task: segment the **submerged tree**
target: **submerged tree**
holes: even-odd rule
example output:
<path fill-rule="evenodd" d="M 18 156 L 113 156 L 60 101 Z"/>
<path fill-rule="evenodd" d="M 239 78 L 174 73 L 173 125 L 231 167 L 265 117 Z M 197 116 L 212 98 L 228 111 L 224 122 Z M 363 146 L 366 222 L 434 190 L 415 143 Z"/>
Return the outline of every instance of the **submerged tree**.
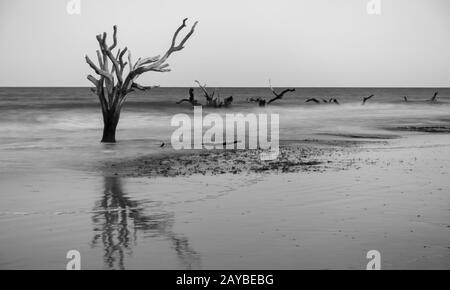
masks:
<path fill-rule="evenodd" d="M 219 93 L 215 96 L 216 92 L 215 88 L 212 93 L 209 93 L 206 87 L 206 85 L 207 84 L 203 85 L 197 80 L 195 80 L 199 87 L 202 91 L 206 100 L 206 102 L 205 106 L 208 107 L 220 108 L 223 107 L 228 107 L 232 104 L 234 99 L 233 96 L 226 97 L 224 100 L 222 100 Z"/>
<path fill-rule="evenodd" d="M 271 84 L 271 82 L 269 79 L 269 84 L 270 90 L 271 90 L 275 97 L 267 101 L 266 99 L 260 97 L 256 98 L 254 98 L 252 97 L 247 99 L 248 102 L 257 102 L 260 107 L 263 107 L 270 104 L 275 101 L 282 98 L 286 93 L 295 91 L 295 89 L 291 88 L 286 89 L 281 92 L 282 93 L 277 93 L 274 89 Z"/>
<path fill-rule="evenodd" d="M 139 85 L 135 82 L 138 77 L 144 73 L 149 71 L 160 72 L 166 72 L 170 71 L 169 66 L 166 61 L 172 53 L 182 50 L 186 42 L 193 33 L 197 22 L 195 22 L 191 29 L 178 45 L 176 45 L 177 37 L 179 33 L 186 25 L 187 17 L 174 33 L 171 46 L 162 57 L 158 56 L 141 59 L 140 58 L 133 64 L 130 52 L 128 50 L 128 61 L 123 60 L 124 56 L 128 49 L 126 46 L 123 50 L 119 49 L 114 55 L 113 51 L 117 45 L 117 26 L 113 26 L 113 44 L 108 46 L 106 42 L 107 35 L 106 32 L 96 37 L 101 49 L 97 50 L 98 66 L 86 55 L 86 61 L 99 77 L 98 79 L 89 74 L 87 78 L 96 86 L 92 90 L 99 98 L 102 110 L 104 126 L 103 135 L 101 142 L 107 142 L 114 143 L 117 125 L 119 121 L 121 109 L 125 101 L 128 94 L 136 90 L 146 90 L 152 88 Z M 128 64 L 128 73 L 124 78 L 124 72 L 126 68 Z"/>
<path fill-rule="evenodd" d="M 214 105 L 214 101 L 215 97 L 214 96 L 216 91 L 214 89 L 212 93 L 209 93 L 207 89 L 206 88 L 206 83 L 205 85 L 201 85 L 201 83 L 197 80 L 195 80 L 195 81 L 203 92 L 206 100 L 206 106 L 210 106 L 213 107 Z"/>
<path fill-rule="evenodd" d="M 178 104 L 182 104 L 183 102 L 187 102 L 191 104 L 192 106 L 196 106 L 201 105 L 196 99 L 195 101 L 194 90 L 195 89 L 191 88 L 189 90 L 189 98 L 182 99 L 179 101 L 175 103 Z"/>

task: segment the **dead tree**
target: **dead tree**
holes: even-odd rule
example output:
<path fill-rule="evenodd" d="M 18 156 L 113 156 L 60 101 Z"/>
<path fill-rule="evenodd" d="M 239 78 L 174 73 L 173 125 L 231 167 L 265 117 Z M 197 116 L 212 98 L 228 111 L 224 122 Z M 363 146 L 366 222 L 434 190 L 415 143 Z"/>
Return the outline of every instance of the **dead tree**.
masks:
<path fill-rule="evenodd" d="M 296 90 L 294 89 L 286 89 L 281 92 L 282 93 L 277 93 L 273 88 L 270 81 L 269 79 L 269 83 L 270 89 L 275 96 L 275 97 L 271 99 L 266 103 L 269 104 L 279 99 L 283 99 L 281 98 L 288 92 L 293 92 Z"/>
<path fill-rule="evenodd" d="M 275 96 L 275 97 L 271 99 L 268 102 L 267 100 L 260 97 L 256 98 L 250 98 L 246 101 L 251 102 L 257 102 L 259 106 L 263 107 L 279 99 L 283 99 L 282 98 L 286 93 L 295 91 L 295 89 L 286 89 L 281 92 L 282 93 L 277 93 L 273 88 L 269 79 L 269 85 L 270 89 Z"/>
<path fill-rule="evenodd" d="M 144 91 L 151 88 L 139 85 L 135 82 L 138 77 L 144 73 L 151 71 L 158 72 L 170 72 L 169 66 L 166 62 L 170 55 L 175 52 L 182 50 L 186 42 L 193 33 L 197 22 L 195 22 L 191 29 L 178 45 L 176 45 L 177 37 L 180 32 L 186 25 L 187 17 L 174 33 L 170 47 L 163 56 L 158 56 L 141 59 L 141 57 L 133 64 L 131 54 L 128 50 L 128 61 L 124 61 L 124 56 L 128 49 L 118 49 L 116 53 L 113 52 L 117 45 L 117 26 L 113 26 L 113 44 L 109 46 L 106 42 L 107 35 L 106 32 L 96 36 L 100 49 L 96 51 L 98 60 L 98 66 L 86 55 L 85 60 L 98 76 L 98 78 L 88 74 L 87 79 L 93 83 L 95 87 L 92 90 L 99 98 L 102 110 L 104 126 L 103 135 L 101 142 L 115 143 L 115 136 L 117 125 L 119 121 L 121 109 L 128 95 L 135 90 L 140 90 Z M 124 78 L 124 72 L 128 66 L 128 73 Z"/>
<path fill-rule="evenodd" d="M 214 101 L 215 89 L 211 94 L 207 91 L 206 86 L 207 85 L 201 85 L 201 83 L 197 80 L 195 80 L 195 81 L 203 92 L 206 99 L 206 106 L 214 106 Z"/>
<path fill-rule="evenodd" d="M 182 104 L 183 102 L 187 102 L 191 104 L 193 106 L 197 106 L 201 105 L 196 99 L 195 101 L 194 90 L 195 89 L 191 88 L 189 90 L 189 98 L 182 99 L 179 101 L 175 103 L 178 104 Z"/>

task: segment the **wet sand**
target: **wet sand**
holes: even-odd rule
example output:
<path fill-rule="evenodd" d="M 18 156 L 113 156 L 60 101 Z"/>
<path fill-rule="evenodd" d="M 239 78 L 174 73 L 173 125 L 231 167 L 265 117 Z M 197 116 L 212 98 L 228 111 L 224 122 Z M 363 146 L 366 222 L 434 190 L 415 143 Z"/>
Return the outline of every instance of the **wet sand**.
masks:
<path fill-rule="evenodd" d="M 448 269 L 450 265 L 450 221 L 449 201 L 450 135 L 437 135 L 413 135 L 384 142 L 358 142 L 343 146 L 340 141 L 334 141 L 329 145 L 312 145 L 312 140 L 292 151 L 315 153 L 298 162 L 320 161 L 319 165 L 295 164 L 295 170 L 284 172 L 278 168 L 261 172 L 245 171 L 248 167 L 242 166 L 240 174 L 207 172 L 208 178 L 197 172 L 189 176 L 166 177 L 151 173 L 146 168 L 116 172 L 84 172 L 69 170 L 41 171 L 37 174 L 19 177 L 28 179 L 26 183 L 17 183 L 11 175 L 9 181 L 2 184 L 6 192 L 23 191 L 21 197 L 3 197 L 0 225 L 4 233 L 12 232 L 1 236 L 2 247 L 0 268 L 36 268 L 65 269 L 65 252 L 74 248 L 81 252 L 83 269 L 343 269 L 365 269 L 367 251 L 374 249 L 381 251 L 383 269 Z M 42 203 L 31 197 L 40 194 L 46 202 Z M 133 159 L 128 161 L 133 166 L 140 163 Z"/>
<path fill-rule="evenodd" d="M 169 234 L 163 229 L 163 239 L 170 240 L 172 235 L 182 235 L 188 242 L 184 250 L 175 249 L 178 263 L 158 264 L 133 256 L 127 267 L 166 268 L 247 269 L 365 269 L 367 251 L 375 249 L 381 252 L 382 269 L 448 269 L 450 265 L 450 223 L 448 170 L 450 166 L 450 135 L 411 135 L 388 141 L 344 141 L 310 142 L 283 145 L 280 160 L 264 170 L 253 169 L 261 162 L 249 151 L 193 152 L 172 156 L 147 157 L 110 164 L 109 178 L 124 179 L 127 183 L 152 188 L 158 183 L 158 189 L 150 195 L 163 204 L 165 209 L 174 212 L 172 230 L 178 234 Z M 151 249 L 141 249 L 143 256 L 165 258 Z M 218 161 L 226 157 L 246 162 L 232 162 L 236 168 L 229 167 L 229 161 Z M 286 164 L 286 159 L 293 154 L 297 156 L 296 162 Z M 166 168 L 159 172 L 160 164 Z"/>
<path fill-rule="evenodd" d="M 136 158 L 110 161 L 104 163 L 100 168 L 105 174 L 124 177 L 156 177 L 160 176 L 169 177 L 200 175 L 207 176 L 225 174 L 280 173 L 301 172 L 322 172 L 328 169 L 345 169 L 353 165 L 355 161 L 351 154 L 360 150 L 361 146 L 371 141 L 317 140 L 306 140 L 294 142 L 286 142 L 280 146 L 278 158 L 271 160 L 261 160 L 260 155 L 269 151 L 259 150 L 185 150 L 178 151 L 171 149 L 162 150 L 157 154 L 153 154 Z"/>

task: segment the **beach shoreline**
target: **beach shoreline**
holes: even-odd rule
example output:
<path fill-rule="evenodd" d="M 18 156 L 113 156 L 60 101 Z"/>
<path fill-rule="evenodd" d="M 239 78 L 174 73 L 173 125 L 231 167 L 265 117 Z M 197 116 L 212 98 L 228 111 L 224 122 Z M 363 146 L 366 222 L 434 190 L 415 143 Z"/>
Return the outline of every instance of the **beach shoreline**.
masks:
<path fill-rule="evenodd" d="M 136 103 L 130 102 L 124 111 L 118 130 L 118 143 L 100 144 L 101 123 L 97 104 L 82 91 L 60 90 L 44 100 L 30 98 L 40 105 L 31 109 L 20 94 L 5 101 L 5 112 L 2 116 L 1 172 L 2 196 L 0 219 L 1 269 L 65 269 L 67 251 L 77 249 L 81 252 L 83 269 L 365 269 L 368 250 L 380 250 L 382 269 L 446 269 L 450 268 L 449 233 L 449 193 L 450 144 L 447 90 L 440 105 L 399 104 L 388 96 L 395 93 L 387 90 L 380 103 L 359 104 L 354 90 L 347 90 L 349 103 L 339 105 L 305 105 L 304 99 L 310 92 L 298 90 L 300 96 L 264 109 L 254 108 L 238 99 L 235 108 L 213 110 L 217 114 L 266 112 L 280 113 L 280 159 L 261 162 L 258 150 L 174 150 L 171 145 L 170 115 L 193 112 L 187 107 L 153 107 L 160 102 L 171 102 L 181 98 L 182 90 L 160 89 L 161 96 L 138 96 Z M 66 103 L 69 99 L 58 94 L 81 95 L 76 105 Z M 261 91 L 243 90 L 235 93 L 259 95 Z M 312 95 L 326 95 L 321 91 L 311 91 Z M 419 98 L 422 91 L 411 90 Z"/>
<path fill-rule="evenodd" d="M 450 265 L 450 255 L 449 246 L 446 242 L 449 232 L 448 192 L 450 185 L 446 180 L 450 163 L 450 156 L 441 155 L 450 150 L 450 135 L 413 134 L 384 142 L 369 140 L 348 146 L 348 141 L 333 141 L 331 146 L 322 144 L 309 147 L 313 159 L 326 160 L 333 157 L 332 164 L 308 165 L 286 171 L 277 169 L 261 172 L 244 170 L 238 174 L 227 172 L 216 176 L 207 171 L 208 179 L 203 179 L 203 173 L 184 176 L 170 177 L 149 174 L 145 167 L 137 170 L 135 175 L 124 174 L 126 180 L 157 182 L 166 179 L 168 183 L 179 182 L 181 186 L 191 179 L 200 184 L 209 184 L 206 196 L 190 203 L 177 205 L 179 214 L 173 228 L 187 236 L 194 248 L 203 249 L 198 254 L 202 262 L 197 268 L 220 269 L 236 266 L 236 260 L 240 261 L 238 269 L 364 269 L 367 261 L 365 255 L 370 249 L 381 251 L 383 269 L 447 269 Z M 226 235 L 233 236 L 233 243 L 223 243 Z M 291 149 L 303 145 L 297 144 L 284 145 Z M 196 191 L 186 185 L 182 191 Z M 327 148 L 322 151 L 314 151 L 318 148 Z M 132 161 L 130 167 L 139 164 Z M 305 152 L 293 150 L 288 153 Z"/>

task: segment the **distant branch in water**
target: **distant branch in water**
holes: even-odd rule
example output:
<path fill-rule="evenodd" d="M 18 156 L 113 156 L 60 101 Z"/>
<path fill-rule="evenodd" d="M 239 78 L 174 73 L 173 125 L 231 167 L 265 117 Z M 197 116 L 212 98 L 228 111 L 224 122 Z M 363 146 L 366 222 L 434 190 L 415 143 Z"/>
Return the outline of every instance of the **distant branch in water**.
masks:
<path fill-rule="evenodd" d="M 271 82 L 269 79 L 269 85 L 270 89 L 275 96 L 275 97 L 271 99 L 266 103 L 269 104 L 279 99 L 282 99 L 283 95 L 289 92 L 293 92 L 296 90 L 291 88 L 283 90 L 281 93 L 277 93 L 273 88 L 271 84 Z"/>
<path fill-rule="evenodd" d="M 198 80 L 195 80 L 195 81 L 203 92 L 204 96 L 206 99 L 206 107 L 220 108 L 221 107 L 229 107 L 232 103 L 234 101 L 234 97 L 230 96 L 226 98 L 222 101 L 220 97 L 220 94 L 217 94 L 217 96 L 215 96 L 216 92 L 215 88 L 212 93 L 209 93 L 207 89 L 206 90 L 206 85 L 202 85 Z"/>
<path fill-rule="evenodd" d="M 432 102 L 436 102 L 437 101 L 437 97 L 439 92 L 437 91 L 436 91 L 433 96 L 430 100 Z"/>
<path fill-rule="evenodd" d="M 271 82 L 269 79 L 269 87 L 272 92 L 272 93 L 276 96 L 268 101 L 265 99 L 260 97 L 256 98 L 248 98 L 247 101 L 250 102 L 257 102 L 259 106 L 263 107 L 277 100 L 282 99 L 285 94 L 289 92 L 293 92 L 296 90 L 292 88 L 290 88 L 286 89 L 279 93 L 277 93 L 274 89 L 271 84 Z"/>
<path fill-rule="evenodd" d="M 315 98 L 309 98 L 304 101 L 307 103 L 313 102 L 317 104 L 326 103 L 330 104 L 333 103 L 338 105 L 340 104 L 338 100 L 335 98 L 331 98 L 328 100 L 327 100 L 323 98 L 322 99 L 321 98 L 322 102 Z"/>
<path fill-rule="evenodd" d="M 209 93 L 206 88 L 206 83 L 205 85 L 201 85 L 201 83 L 197 80 L 195 80 L 195 81 L 203 92 L 206 99 L 206 104 L 207 106 L 211 106 L 213 102 L 215 91 L 215 89 L 212 93 L 212 94 Z"/>
<path fill-rule="evenodd" d="M 194 90 L 195 89 L 191 88 L 189 90 L 189 98 L 187 99 L 183 99 L 177 102 L 176 103 L 176 104 L 180 104 L 184 102 L 187 102 L 191 104 L 192 106 L 196 106 L 200 105 L 197 100 L 195 100 L 194 94 Z"/>
<path fill-rule="evenodd" d="M 320 101 L 315 98 L 309 98 L 305 101 L 306 103 L 313 102 L 319 104 L 320 104 Z M 327 102 L 325 99 L 324 102 Z"/>
<path fill-rule="evenodd" d="M 362 105 L 366 105 L 364 104 L 369 100 L 375 96 L 373 94 L 367 97 L 364 97 L 363 100 Z"/>

